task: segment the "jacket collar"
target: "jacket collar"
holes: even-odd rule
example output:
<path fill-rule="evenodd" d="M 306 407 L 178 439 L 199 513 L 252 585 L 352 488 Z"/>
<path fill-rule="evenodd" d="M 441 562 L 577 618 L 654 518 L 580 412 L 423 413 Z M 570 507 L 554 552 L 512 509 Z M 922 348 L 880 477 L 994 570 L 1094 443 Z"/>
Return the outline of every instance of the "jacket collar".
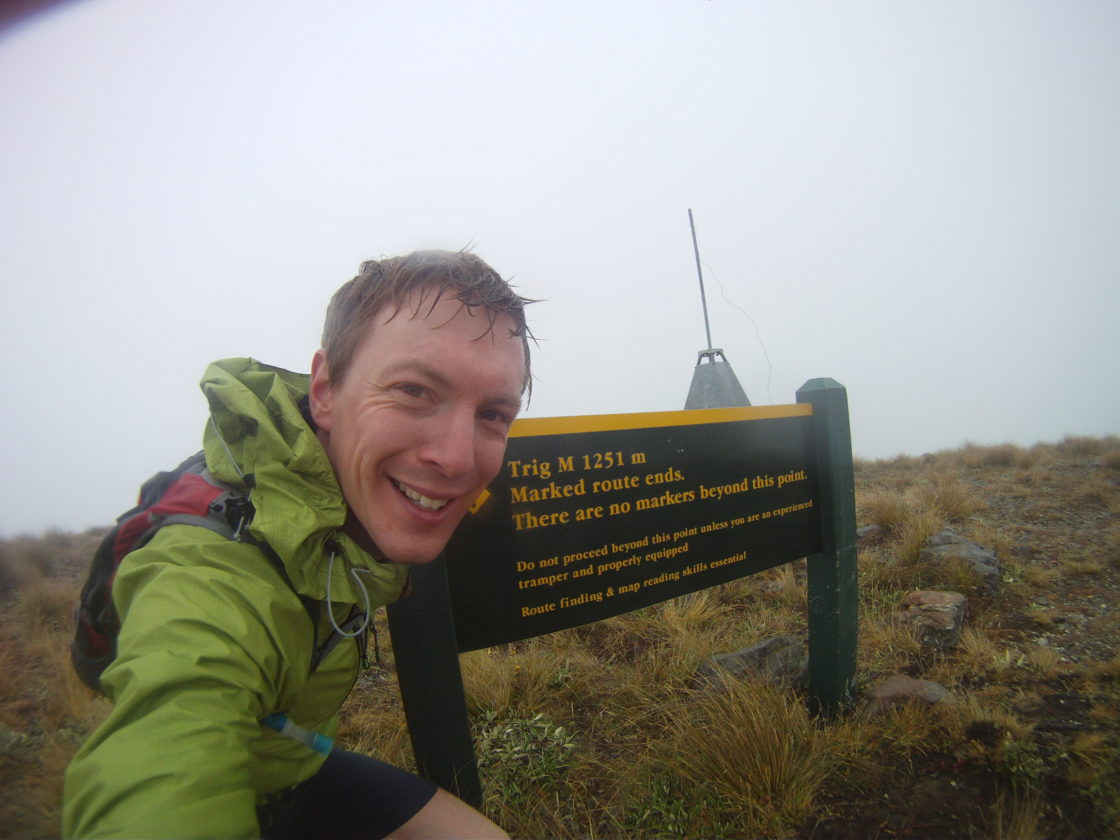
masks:
<path fill-rule="evenodd" d="M 210 405 L 211 417 L 203 437 L 208 466 L 217 479 L 248 492 L 256 512 L 249 529 L 257 538 L 266 541 L 281 558 L 297 592 L 320 600 L 325 597 L 328 562 L 333 551 L 332 600 L 361 604 L 363 596 L 354 589 L 352 569 L 362 570 L 361 582 L 380 604 L 398 598 L 407 577 L 407 565 L 378 561 L 342 531 L 349 510 L 327 456 L 305 411 L 310 377 L 244 358 L 218 361 L 209 366 L 200 385 Z"/>

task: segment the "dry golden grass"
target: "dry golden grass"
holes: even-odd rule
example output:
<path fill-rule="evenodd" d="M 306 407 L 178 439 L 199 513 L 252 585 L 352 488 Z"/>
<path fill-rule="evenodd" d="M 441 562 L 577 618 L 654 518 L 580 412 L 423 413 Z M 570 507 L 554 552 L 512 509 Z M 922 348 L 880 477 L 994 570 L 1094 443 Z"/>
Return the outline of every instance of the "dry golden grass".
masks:
<path fill-rule="evenodd" d="M 415 767 L 410 740 L 402 709 L 380 705 L 365 705 L 355 703 L 346 716 L 344 734 L 339 740 L 341 746 L 353 752 L 374 756 L 392 764 L 410 769 Z"/>
<path fill-rule="evenodd" d="M 775 585 L 772 591 L 775 595 L 780 606 L 785 610 L 803 612 L 807 607 L 807 591 L 804 579 L 799 577 L 793 564 L 788 564 L 774 569 Z"/>
<path fill-rule="evenodd" d="M 923 569 L 922 552 L 930 536 L 938 531 L 943 522 L 936 512 L 929 510 L 919 510 L 901 524 L 898 530 L 896 556 L 901 563 L 912 568 L 920 576 L 929 569 Z"/>
<path fill-rule="evenodd" d="M 1098 438 L 1082 436 L 1068 436 L 1062 439 L 1055 447 L 1061 454 L 1077 458 L 1086 459 L 1107 455 L 1114 455 L 1120 451 L 1120 438 L 1114 435 Z"/>
<path fill-rule="evenodd" d="M 1056 586 L 1065 577 L 1063 566 L 1056 562 L 1052 565 L 1045 565 L 1035 562 L 1020 562 L 1013 558 L 1002 562 L 1003 576 L 1007 582 L 1014 584 L 1021 584 L 1033 590 L 1044 592 L 1049 588 Z"/>
<path fill-rule="evenodd" d="M 704 590 L 665 602 L 657 611 L 660 623 L 672 634 L 680 635 L 705 631 L 716 621 L 722 618 L 727 613 L 727 608 L 719 602 L 717 593 L 712 590 Z"/>
<path fill-rule="evenodd" d="M 860 552 L 858 559 L 859 585 L 862 601 L 868 602 L 868 594 L 893 593 L 902 588 L 904 584 L 910 582 L 911 576 L 908 567 L 901 563 L 895 555 L 881 546 L 867 548 Z"/>
<path fill-rule="evenodd" d="M 1105 571 L 1107 567 L 1103 560 L 1094 558 L 1095 559 L 1070 559 L 1062 563 L 1061 570 L 1062 574 L 1073 576 L 1082 575 L 1093 576 L 1098 575 Z"/>
<path fill-rule="evenodd" d="M 980 628 L 967 627 L 962 630 L 960 644 L 958 650 L 961 655 L 961 664 L 974 672 L 981 672 L 991 667 L 1001 652 L 1000 645 L 986 632 Z"/>
<path fill-rule="evenodd" d="M 1089 732 L 1078 735 L 1071 746 L 1069 751 L 1076 761 L 1094 770 L 1103 770 L 1114 764 L 1117 760 L 1115 737 L 1103 732 Z"/>
<path fill-rule="evenodd" d="M 1033 788 L 1024 789 L 1013 787 L 1009 790 L 1001 791 L 994 808 L 990 829 L 991 840 L 1040 840 L 1046 835 L 1042 828 L 1045 801 L 1040 790 Z"/>
<path fill-rule="evenodd" d="M 672 719 L 661 743 L 653 751 L 651 772 L 673 780 L 680 788 L 700 779 L 706 792 L 715 796 L 720 809 L 736 815 L 744 836 L 782 837 L 794 835 L 792 829 L 810 815 L 819 787 L 829 770 L 830 760 L 819 722 L 812 719 L 802 704 L 784 688 L 765 682 L 730 683 L 723 692 L 699 694 L 685 698 L 686 715 Z"/>
<path fill-rule="evenodd" d="M 1049 679 L 1064 673 L 1067 669 L 1063 655 L 1059 652 L 1049 647 L 1036 647 L 1027 652 L 1027 661 L 1030 667 L 1040 678 Z"/>
<path fill-rule="evenodd" d="M 68 633 L 71 629 L 76 601 L 73 585 L 70 581 L 47 578 L 40 578 L 25 585 L 18 593 L 16 608 L 22 619 L 30 625 L 56 632 Z"/>
<path fill-rule="evenodd" d="M 552 645 L 534 639 L 515 648 L 500 647 L 463 654 L 460 659 L 464 686 L 473 713 L 488 711 L 501 713 L 526 711 L 546 707 L 565 695 L 581 697 L 593 696 L 595 676 L 600 662 L 576 646 Z"/>
<path fill-rule="evenodd" d="M 904 523 L 908 521 L 912 512 L 912 503 L 895 492 L 883 490 L 864 494 L 857 493 L 857 505 L 861 514 L 861 521 L 878 527 L 888 537 L 896 535 Z"/>
<path fill-rule="evenodd" d="M 933 477 L 928 497 L 928 504 L 933 508 L 947 521 L 957 522 L 965 519 L 983 508 L 983 503 L 976 495 L 973 489 L 960 478 L 952 473 L 941 473 Z"/>
<path fill-rule="evenodd" d="M 941 722 L 950 740 L 956 743 L 963 743 L 968 737 L 969 730 L 978 727 L 987 727 L 996 734 L 987 744 L 979 744 L 980 751 L 992 755 L 1006 738 L 1010 738 L 1021 741 L 1029 739 L 1033 732 L 1033 725 L 1024 721 L 1006 702 L 1006 698 L 998 696 L 993 691 L 992 696 L 982 697 L 975 693 L 969 693 L 959 696 L 956 703 L 939 706 L 937 712 Z"/>
<path fill-rule="evenodd" d="M 912 625 L 903 623 L 896 613 L 877 619 L 867 619 L 859 627 L 859 647 L 857 653 L 858 662 L 870 673 L 889 673 L 899 671 L 909 663 L 912 658 L 920 654 L 922 649 L 916 633 Z"/>
<path fill-rule="evenodd" d="M 1120 653 L 1116 653 L 1111 659 L 1101 662 L 1096 662 L 1091 664 L 1088 669 L 1091 676 L 1096 679 L 1106 681 L 1111 681 L 1120 680 Z"/>

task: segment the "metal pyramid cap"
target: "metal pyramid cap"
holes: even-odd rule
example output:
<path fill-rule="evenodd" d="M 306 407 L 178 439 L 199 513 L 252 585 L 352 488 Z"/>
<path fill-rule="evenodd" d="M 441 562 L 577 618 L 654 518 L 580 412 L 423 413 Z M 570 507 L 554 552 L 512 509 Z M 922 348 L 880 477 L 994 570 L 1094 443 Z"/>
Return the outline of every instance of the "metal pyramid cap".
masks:
<path fill-rule="evenodd" d="M 751 403 L 721 349 L 710 349 L 699 352 L 688 395 L 684 406 L 685 410 L 694 409 L 719 408 L 750 406 Z"/>

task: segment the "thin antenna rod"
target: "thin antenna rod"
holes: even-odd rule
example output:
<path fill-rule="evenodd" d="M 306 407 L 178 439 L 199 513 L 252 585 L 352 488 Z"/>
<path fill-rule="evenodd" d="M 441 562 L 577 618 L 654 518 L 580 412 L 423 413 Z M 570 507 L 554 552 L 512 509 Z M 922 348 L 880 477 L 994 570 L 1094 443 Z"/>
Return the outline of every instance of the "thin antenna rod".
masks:
<path fill-rule="evenodd" d="M 707 348 L 709 351 L 713 349 L 712 344 L 707 306 L 700 257 L 692 211 L 689 207 L 688 212 L 696 262 L 697 271 L 699 280 L 707 343 Z"/>

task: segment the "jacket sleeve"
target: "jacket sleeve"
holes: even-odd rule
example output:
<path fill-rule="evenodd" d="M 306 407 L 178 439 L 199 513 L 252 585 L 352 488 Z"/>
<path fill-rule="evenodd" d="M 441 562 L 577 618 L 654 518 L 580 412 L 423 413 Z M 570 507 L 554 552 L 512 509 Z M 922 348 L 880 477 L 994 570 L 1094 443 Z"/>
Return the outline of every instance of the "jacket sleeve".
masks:
<path fill-rule="evenodd" d="M 122 622 L 117 658 L 102 676 L 102 683 L 114 709 L 79 752 L 66 773 L 63 822 L 65 837 L 252 837 L 258 835 L 251 747 L 261 736 L 260 718 L 273 711 L 285 691 L 284 627 L 302 626 L 268 578 L 242 570 L 236 562 L 198 563 L 198 551 L 227 561 L 229 552 L 256 551 L 207 532 L 187 540 L 161 540 L 168 527 L 148 546 L 124 559 L 113 587 Z"/>

